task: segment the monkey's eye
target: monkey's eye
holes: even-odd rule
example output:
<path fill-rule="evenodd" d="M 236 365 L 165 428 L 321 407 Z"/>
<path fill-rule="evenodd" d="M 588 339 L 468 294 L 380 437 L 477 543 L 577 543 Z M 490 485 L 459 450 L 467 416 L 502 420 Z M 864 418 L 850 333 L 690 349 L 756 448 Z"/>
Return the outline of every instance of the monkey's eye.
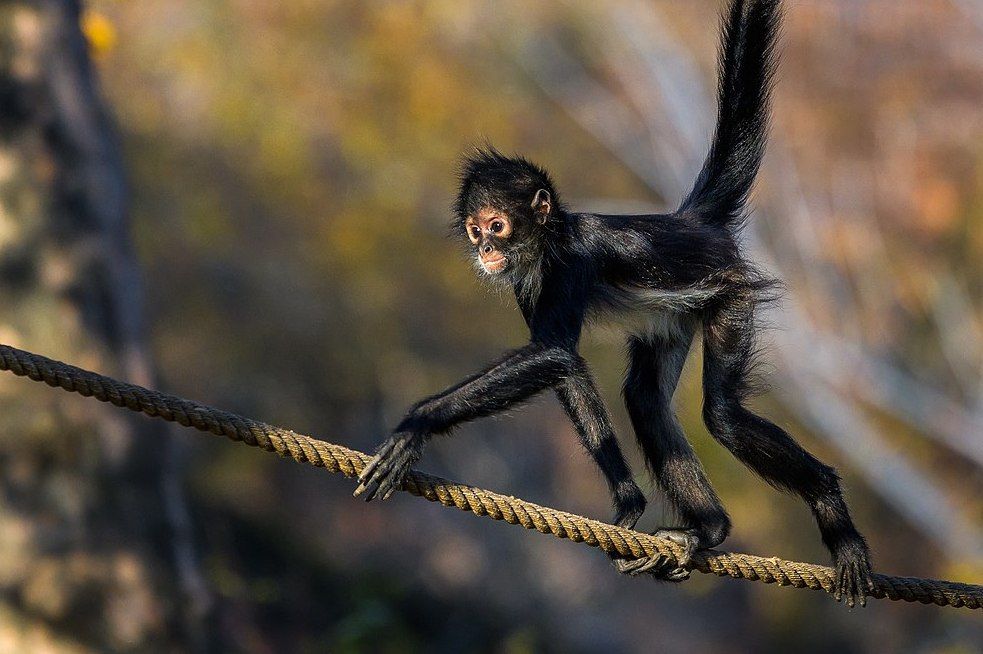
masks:
<path fill-rule="evenodd" d="M 504 222 L 500 220 L 493 220 L 490 226 L 491 233 L 497 234 L 501 233 L 505 227 Z"/>
<path fill-rule="evenodd" d="M 471 240 L 476 243 L 480 240 L 481 232 L 479 227 L 475 225 L 471 225 L 468 229 L 468 233 Z"/>

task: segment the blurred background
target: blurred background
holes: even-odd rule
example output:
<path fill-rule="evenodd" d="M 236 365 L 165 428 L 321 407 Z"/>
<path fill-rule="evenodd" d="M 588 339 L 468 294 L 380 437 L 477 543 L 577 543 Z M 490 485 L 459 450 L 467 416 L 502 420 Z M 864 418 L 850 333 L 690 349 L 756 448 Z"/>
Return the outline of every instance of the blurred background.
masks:
<path fill-rule="evenodd" d="M 470 264 L 446 233 L 460 154 L 485 140 L 551 168 L 569 205 L 609 212 L 672 209 L 700 168 L 714 120 L 715 53 L 720 0 L 522 3 L 155 0 L 123 1 L 2 0 L 0 15 L 0 341 L 364 450 L 372 450 L 411 402 L 464 376 L 527 336 L 513 303 L 475 284 Z M 601 553 L 402 497 L 371 505 L 351 500 L 352 483 L 251 449 L 176 429 L 7 376 L 0 376 L 0 651 L 487 652 L 978 652 L 983 644 L 983 621 L 970 611 L 886 602 L 851 611 L 819 593 L 704 577 L 676 586 L 620 577 Z M 788 284 L 785 301 L 768 315 L 772 390 L 756 404 L 842 472 L 854 517 L 873 547 L 879 572 L 983 582 L 983 1 L 799 0 L 788 3 L 772 137 L 744 246 Z M 601 519 L 611 517 L 607 491 L 554 399 L 546 397 L 506 417 L 478 422 L 431 446 L 421 466 L 428 471 Z M 710 440 L 701 422 L 697 347 L 677 396 L 680 417 L 736 523 L 726 548 L 807 561 L 828 561 L 811 516 L 801 502 L 774 492 Z M 650 488 L 618 394 L 624 364 L 620 334 L 597 329 L 583 342 L 640 481 Z M 666 517 L 656 498 L 639 528 L 653 529 Z"/>

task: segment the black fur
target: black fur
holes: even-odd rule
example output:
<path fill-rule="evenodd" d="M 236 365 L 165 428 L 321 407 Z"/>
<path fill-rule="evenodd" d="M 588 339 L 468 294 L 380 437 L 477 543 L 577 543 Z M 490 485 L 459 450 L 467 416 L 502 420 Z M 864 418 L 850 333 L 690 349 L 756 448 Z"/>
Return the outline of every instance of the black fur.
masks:
<path fill-rule="evenodd" d="M 489 147 L 464 160 L 453 228 L 460 235 L 470 231 L 478 268 L 513 292 L 530 331 L 530 342 L 472 377 L 415 405 L 362 473 L 356 495 L 388 497 L 400 484 L 432 435 L 448 432 L 459 423 L 502 411 L 548 388 L 554 389 L 584 445 L 605 476 L 615 501 L 615 523 L 632 528 L 646 505 L 620 450 L 605 408 L 577 346 L 586 321 L 612 319 L 626 327 L 630 362 L 623 392 L 632 423 L 652 474 L 680 518 L 680 524 L 656 532 L 683 545 L 688 553 L 720 544 L 729 533 L 730 521 L 673 414 L 670 401 L 695 333 L 702 328 L 704 343 L 704 417 L 711 434 L 749 468 L 777 488 L 798 494 L 811 508 L 837 567 L 836 598 L 862 602 L 872 586 L 868 548 L 849 516 L 836 473 L 799 446 L 784 430 L 747 409 L 744 403 L 751 391 L 756 332 L 755 311 L 772 284 L 741 256 L 734 234 L 745 214 L 745 203 L 759 165 L 765 142 L 774 45 L 780 17 L 778 0 L 734 0 L 725 21 L 721 52 L 720 110 L 713 145 L 692 192 L 675 213 L 663 215 L 601 215 L 566 211 L 547 172 L 522 158 L 505 156 Z M 685 559 L 676 568 L 659 560 L 615 560 L 618 569 L 634 574 L 645 571 L 670 580 L 686 578 Z M 489 266 L 481 257 L 502 255 L 506 263 Z"/>
<path fill-rule="evenodd" d="M 680 206 L 679 212 L 694 212 L 710 224 L 739 227 L 745 218 L 744 206 L 760 166 L 767 138 L 771 84 L 775 65 L 774 50 L 781 18 L 780 2 L 774 1 L 734 0 L 722 29 L 719 65 L 718 104 L 718 122 L 708 156 L 692 190 Z"/>

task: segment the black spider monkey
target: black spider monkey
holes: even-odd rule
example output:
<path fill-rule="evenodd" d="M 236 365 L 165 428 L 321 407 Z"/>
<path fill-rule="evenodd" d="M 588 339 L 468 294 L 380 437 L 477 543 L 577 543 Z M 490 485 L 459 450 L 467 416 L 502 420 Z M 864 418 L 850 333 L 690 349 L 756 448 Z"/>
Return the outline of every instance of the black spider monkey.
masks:
<path fill-rule="evenodd" d="M 735 237 L 747 216 L 745 205 L 762 158 L 767 135 L 775 42 L 782 16 L 778 0 L 733 0 L 723 20 L 719 68 L 718 119 L 710 151 L 690 193 L 675 212 L 665 215 L 604 215 L 570 212 L 562 205 L 548 172 L 520 157 L 507 157 L 488 147 L 464 160 L 453 228 L 471 241 L 478 271 L 512 289 L 531 333 L 529 344 L 510 352 L 483 371 L 413 406 L 363 471 L 355 495 L 387 498 L 396 490 L 432 435 L 446 433 L 462 422 L 497 413 L 552 387 L 590 455 L 601 469 L 613 494 L 617 525 L 633 528 L 647 504 L 621 453 L 606 410 L 587 365 L 576 349 L 584 323 L 593 318 L 613 318 L 627 328 L 630 361 L 623 391 L 631 422 L 652 474 L 680 518 L 681 525 L 655 532 L 684 546 L 686 555 L 674 566 L 661 559 L 615 559 L 616 568 L 631 575 L 645 572 L 670 581 L 688 577 L 685 566 L 694 551 L 719 545 L 729 533 L 731 523 L 675 417 L 670 401 L 695 334 L 701 327 L 704 345 L 704 418 L 710 433 L 742 462 L 776 488 L 798 494 L 810 506 L 836 567 L 835 598 L 863 604 L 872 584 L 868 545 L 852 523 L 836 472 L 803 449 L 784 430 L 749 410 L 744 403 L 750 393 L 756 334 L 755 307 L 766 298 L 772 282 L 741 256 Z"/>

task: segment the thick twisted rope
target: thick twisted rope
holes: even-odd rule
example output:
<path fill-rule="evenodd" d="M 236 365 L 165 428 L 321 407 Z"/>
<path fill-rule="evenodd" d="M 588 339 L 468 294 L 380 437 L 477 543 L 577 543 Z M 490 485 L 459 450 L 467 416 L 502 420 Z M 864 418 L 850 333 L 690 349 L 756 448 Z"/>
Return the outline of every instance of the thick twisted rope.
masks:
<path fill-rule="evenodd" d="M 171 395 L 149 390 L 5 345 L 0 345 L 0 369 L 121 407 L 219 435 L 304 463 L 355 478 L 371 458 L 363 453 Z M 496 493 L 413 471 L 405 482 L 403 490 L 428 500 L 544 533 L 597 547 L 605 552 L 631 558 L 650 557 L 657 553 L 675 560 L 681 549 L 670 541 Z M 744 554 L 710 550 L 696 553 L 688 567 L 704 573 L 832 592 L 835 574 L 831 567 Z M 875 574 L 872 597 L 974 609 L 983 609 L 983 586 L 936 580 Z"/>

